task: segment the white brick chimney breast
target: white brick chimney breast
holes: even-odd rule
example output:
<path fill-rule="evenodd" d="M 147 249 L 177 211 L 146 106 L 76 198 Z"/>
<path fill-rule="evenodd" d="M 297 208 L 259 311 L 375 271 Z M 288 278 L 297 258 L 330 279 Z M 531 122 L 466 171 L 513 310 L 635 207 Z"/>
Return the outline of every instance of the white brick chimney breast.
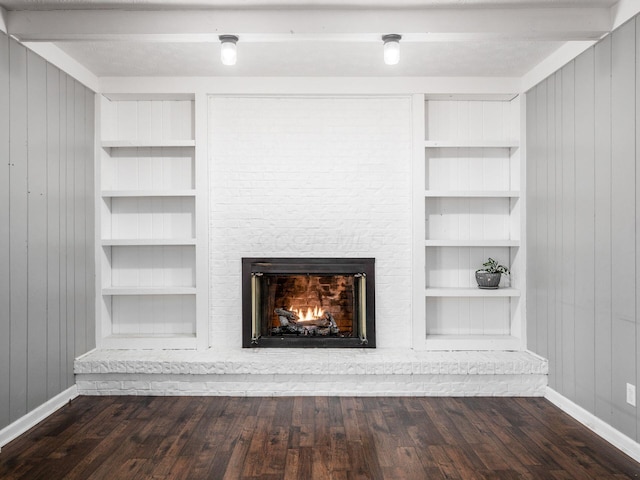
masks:
<path fill-rule="evenodd" d="M 210 341 L 212 348 L 239 348 L 241 344 L 241 257 L 374 257 L 376 261 L 376 328 L 378 348 L 411 348 L 411 178 L 412 150 L 411 99 L 407 97 L 294 97 L 226 97 L 212 96 L 209 101 L 210 247 Z"/>

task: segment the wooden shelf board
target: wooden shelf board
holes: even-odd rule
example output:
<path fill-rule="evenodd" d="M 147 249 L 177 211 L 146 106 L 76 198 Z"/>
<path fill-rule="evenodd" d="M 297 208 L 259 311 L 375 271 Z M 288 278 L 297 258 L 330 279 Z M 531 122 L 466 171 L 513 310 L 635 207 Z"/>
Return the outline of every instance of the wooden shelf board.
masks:
<path fill-rule="evenodd" d="M 105 190 L 100 193 L 103 198 L 124 197 L 195 197 L 196 193 L 195 188 L 190 190 L 152 190 L 148 191 L 138 190 Z"/>
<path fill-rule="evenodd" d="M 197 239 L 183 239 L 177 238 L 179 239 L 102 239 L 102 246 L 166 246 L 164 245 L 188 246 L 195 245 Z"/>
<path fill-rule="evenodd" d="M 155 100 L 166 101 L 193 101 L 196 96 L 192 93 L 113 93 L 108 92 L 100 94 L 111 101 L 151 101 Z"/>
<path fill-rule="evenodd" d="M 147 334 L 125 335 L 116 334 L 107 336 L 101 338 L 101 348 L 108 349 L 180 349 L 191 350 L 197 348 L 197 340 L 195 335 L 191 334 Z"/>
<path fill-rule="evenodd" d="M 103 148 L 152 148 L 156 147 L 160 148 L 177 147 L 195 147 L 195 140 L 191 139 L 172 139 L 170 140 L 103 140 L 101 144 Z"/>
<path fill-rule="evenodd" d="M 110 296 L 123 295 L 196 295 L 196 287 L 108 287 L 102 289 L 102 295 Z"/>
<path fill-rule="evenodd" d="M 511 335 L 457 335 L 453 334 L 441 335 L 429 335 L 428 333 L 425 343 L 426 348 L 430 350 L 482 350 L 486 351 L 497 350 L 519 350 L 523 347 L 520 339 Z"/>
<path fill-rule="evenodd" d="M 521 195 L 519 191 L 512 190 L 508 191 L 496 190 L 461 191 L 433 190 L 425 190 L 425 197 L 431 198 L 448 197 L 455 198 L 459 197 L 480 198 L 517 198 Z"/>
<path fill-rule="evenodd" d="M 519 143 L 515 141 L 474 141 L 462 142 L 447 140 L 425 140 L 425 147 L 428 148 L 519 148 Z"/>
<path fill-rule="evenodd" d="M 508 102 L 518 97 L 519 93 L 508 93 L 504 94 L 494 93 L 489 94 L 485 93 L 480 94 L 470 93 L 458 93 L 454 94 L 448 93 L 435 93 L 437 94 L 427 93 L 424 96 L 426 102 L 433 101 L 483 101 Z"/>
<path fill-rule="evenodd" d="M 460 240 L 456 239 L 452 240 L 445 239 L 441 240 L 435 239 L 425 240 L 425 246 L 430 247 L 520 247 L 520 241 L 516 240 Z"/>
<path fill-rule="evenodd" d="M 466 288 L 451 288 L 429 287 L 425 289 L 425 296 L 428 297 L 519 297 L 521 294 L 521 290 L 509 287 L 502 287 L 498 289 L 481 289 L 476 287 Z"/>

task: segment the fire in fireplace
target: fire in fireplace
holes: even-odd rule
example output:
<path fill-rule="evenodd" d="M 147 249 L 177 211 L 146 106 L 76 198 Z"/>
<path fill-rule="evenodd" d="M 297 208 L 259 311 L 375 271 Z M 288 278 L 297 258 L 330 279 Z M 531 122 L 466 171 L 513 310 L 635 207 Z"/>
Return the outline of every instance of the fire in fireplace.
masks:
<path fill-rule="evenodd" d="M 243 258 L 243 347 L 375 347 L 375 311 L 374 294 L 375 290 L 374 259 L 368 258 Z"/>

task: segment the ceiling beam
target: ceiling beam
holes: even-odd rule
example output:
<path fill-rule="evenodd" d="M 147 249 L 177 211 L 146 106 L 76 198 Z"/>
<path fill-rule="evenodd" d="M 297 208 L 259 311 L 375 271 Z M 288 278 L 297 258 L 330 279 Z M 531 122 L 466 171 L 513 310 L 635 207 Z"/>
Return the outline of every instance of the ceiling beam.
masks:
<path fill-rule="evenodd" d="M 0 32 L 7 33 L 8 28 L 7 27 L 7 17 L 8 13 L 1 5 L 0 7 Z"/>
<path fill-rule="evenodd" d="M 254 94 L 261 95 L 278 95 L 282 94 L 317 95 L 333 94 L 348 95 L 408 95 L 417 92 L 429 92 L 433 95 L 480 95 L 484 98 L 503 98 L 505 93 L 517 94 L 520 90 L 520 79 L 509 77 L 101 77 L 101 91 L 111 97 L 115 94 L 183 94 L 188 91 L 205 94 L 240 95 Z"/>
<path fill-rule="evenodd" d="M 97 76 L 92 73 L 85 67 L 59 48 L 54 44 L 45 42 L 38 42 L 32 43 L 28 42 L 23 44 L 29 49 L 37 54 L 67 74 L 74 78 L 94 92 L 100 92 L 100 82 Z"/>
<path fill-rule="evenodd" d="M 620 0 L 611 8 L 612 16 L 612 29 L 617 28 L 630 19 L 636 15 L 640 13 L 640 3 L 636 0 Z"/>
<path fill-rule="evenodd" d="M 609 8 L 560 8 L 482 9 L 460 9 L 348 10 L 268 10 L 140 11 L 98 10 L 36 11 L 10 11 L 7 15 L 7 31 L 22 41 L 88 41 L 215 42 L 219 34 L 239 34 L 242 41 L 297 41 L 307 39 L 317 41 L 379 41 L 382 33 L 399 33 L 405 35 L 405 41 L 468 41 L 490 39 L 568 41 L 573 40 L 597 40 L 611 29 L 611 13 Z"/>

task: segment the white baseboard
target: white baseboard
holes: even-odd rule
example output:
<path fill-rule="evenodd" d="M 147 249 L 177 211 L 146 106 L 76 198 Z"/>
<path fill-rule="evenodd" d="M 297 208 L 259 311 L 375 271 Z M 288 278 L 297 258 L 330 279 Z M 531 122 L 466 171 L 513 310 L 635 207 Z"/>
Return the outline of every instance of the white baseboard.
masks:
<path fill-rule="evenodd" d="M 11 424 L 0 430 L 0 449 L 5 445 L 19 436 L 46 418 L 78 396 L 78 390 L 76 385 L 73 386 L 62 392 L 20 418 Z"/>
<path fill-rule="evenodd" d="M 640 444 L 586 410 L 547 386 L 545 398 L 569 415 L 581 423 L 608 442 L 635 460 L 640 462 Z"/>

